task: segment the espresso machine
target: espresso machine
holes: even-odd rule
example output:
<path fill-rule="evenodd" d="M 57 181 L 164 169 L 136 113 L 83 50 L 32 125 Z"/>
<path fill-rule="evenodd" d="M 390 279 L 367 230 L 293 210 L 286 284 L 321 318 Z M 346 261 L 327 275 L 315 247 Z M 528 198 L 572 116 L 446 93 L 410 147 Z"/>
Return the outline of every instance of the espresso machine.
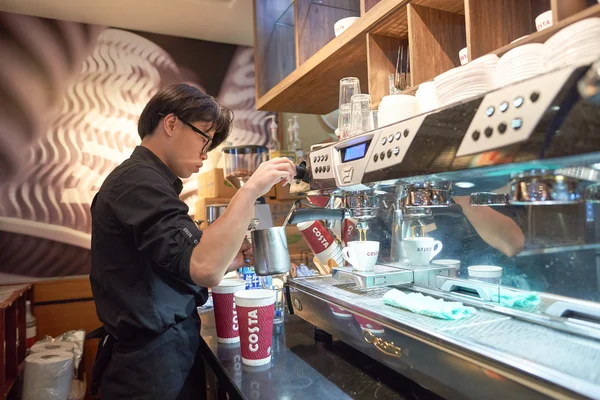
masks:
<path fill-rule="evenodd" d="M 312 198 L 327 198 L 323 217 L 344 219 L 352 229 L 344 229 L 340 238 L 345 243 L 358 240 L 356 231 L 366 232 L 367 239 L 380 241 L 379 259 L 373 271 L 361 272 L 349 266 L 334 267 L 331 275 L 288 279 L 289 311 L 447 399 L 491 399 L 600 398 L 600 95 L 600 62 L 595 64 L 566 67 L 495 91 L 313 150 L 301 165 L 302 173 L 290 191 Z M 459 302 L 477 311 L 469 319 L 439 319 L 383 304 L 382 297 L 393 288 L 407 294 L 418 293 L 448 302 Z M 423 235 L 444 243 L 441 252 L 426 265 L 411 265 L 405 240 Z M 476 267 L 482 265 L 500 266 L 501 278 L 477 280 Z"/>

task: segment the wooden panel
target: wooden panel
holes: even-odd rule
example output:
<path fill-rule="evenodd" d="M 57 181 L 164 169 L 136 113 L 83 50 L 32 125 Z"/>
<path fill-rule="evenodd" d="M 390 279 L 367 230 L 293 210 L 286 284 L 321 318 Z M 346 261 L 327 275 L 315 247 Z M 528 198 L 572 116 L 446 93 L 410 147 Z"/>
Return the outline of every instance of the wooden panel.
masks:
<path fill-rule="evenodd" d="M 506 45 L 491 52 L 500 56 L 518 46 L 528 43 L 543 43 L 553 35 L 565 27 L 576 22 L 587 18 L 596 17 L 600 17 L 600 4 L 597 4 L 584 10 L 553 25 L 553 26 L 542 31 L 533 33 L 526 38 L 514 43 Z"/>
<path fill-rule="evenodd" d="M 535 23 L 535 17 L 536 17 L 546 11 L 551 10 L 551 0 L 530 0 L 531 2 L 531 9 L 532 15 L 534 19 L 534 25 Z"/>
<path fill-rule="evenodd" d="M 334 25 L 338 20 L 349 17 L 356 17 L 360 16 L 360 9 L 359 0 L 330 0 L 322 4 L 313 2 L 312 0 L 295 0 L 295 18 L 297 45 L 296 53 L 297 55 L 297 66 L 301 65 L 309 58 L 329 42 L 335 38 Z"/>
<path fill-rule="evenodd" d="M 0 308 L 0 341 L 3 345 L 0 348 L 0 399 L 3 399 L 5 395 L 6 377 L 6 367 L 5 363 L 6 357 L 6 346 L 3 344 L 6 343 L 6 337 L 5 333 L 6 325 L 6 314 L 4 308 Z"/>
<path fill-rule="evenodd" d="M 408 10 L 410 61 L 412 81 L 413 85 L 418 84 L 431 79 L 443 72 L 460 65 L 458 52 L 466 46 L 465 20 L 464 16 L 423 6 L 409 5 Z"/>
<path fill-rule="evenodd" d="M 378 3 L 381 1 L 379 0 L 361 0 L 361 15 L 363 15 L 367 12 Z"/>
<path fill-rule="evenodd" d="M 368 68 L 369 90 L 372 100 L 374 106 L 378 105 L 382 98 L 389 94 L 389 75 L 395 73 L 399 46 L 405 46 L 405 56 L 408 56 L 408 41 L 404 39 L 368 34 L 367 37 L 367 50 Z"/>
<path fill-rule="evenodd" d="M 553 12 L 553 21 L 555 22 L 560 21 L 583 10 L 587 8 L 589 2 L 586 0 L 551 0 L 551 8 Z"/>
<path fill-rule="evenodd" d="M 50 302 L 60 300 L 83 299 L 88 299 L 92 298 L 92 294 L 89 276 L 77 276 L 79 277 L 63 278 L 39 282 L 34 285 L 34 295 L 36 303 Z"/>
<path fill-rule="evenodd" d="M 254 50 L 256 82 L 256 94 L 258 98 L 294 70 L 296 66 L 294 45 L 295 41 L 295 32 L 293 24 L 293 1 L 254 0 Z"/>
<path fill-rule="evenodd" d="M 465 0 L 466 27 L 467 33 L 467 42 L 469 49 L 469 59 L 472 60 L 510 43 L 512 41 L 535 31 L 535 23 L 530 0 Z"/>
<path fill-rule="evenodd" d="M 14 305 L 5 309 L 5 339 L 6 343 L 5 364 L 5 371 L 7 378 L 15 377 L 17 374 L 18 366 L 17 341 L 17 324 L 18 322 L 17 307 Z"/>

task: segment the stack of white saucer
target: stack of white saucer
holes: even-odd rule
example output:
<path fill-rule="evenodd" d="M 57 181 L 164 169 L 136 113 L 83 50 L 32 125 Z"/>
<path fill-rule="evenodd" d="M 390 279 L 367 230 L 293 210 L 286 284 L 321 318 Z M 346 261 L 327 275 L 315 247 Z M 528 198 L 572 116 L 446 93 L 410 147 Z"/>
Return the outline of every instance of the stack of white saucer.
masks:
<path fill-rule="evenodd" d="M 496 54 L 487 54 L 472 61 L 471 66 L 479 65 L 486 69 L 489 75 L 493 77 L 496 73 L 498 64 L 500 59 Z"/>
<path fill-rule="evenodd" d="M 399 95 L 392 95 L 384 96 L 378 108 L 378 126 L 381 127 L 410 118 L 416 114 L 418 110 L 417 105 L 417 100 L 415 96 L 398 94 Z"/>
<path fill-rule="evenodd" d="M 431 111 L 438 108 L 440 106 L 439 101 L 437 97 L 436 88 L 434 82 L 425 82 L 420 84 L 415 96 L 417 100 L 418 104 L 418 113 L 423 113 Z"/>
<path fill-rule="evenodd" d="M 543 62 L 547 71 L 553 70 L 559 68 L 569 65 L 581 65 L 590 63 L 600 58 L 600 18 L 588 18 L 566 27 L 548 39 L 544 45 Z"/>
<path fill-rule="evenodd" d="M 434 78 L 437 96 L 441 106 L 443 106 L 457 102 L 485 93 L 493 88 L 493 77 L 482 63 L 470 63 L 469 64 L 452 69 Z"/>
<path fill-rule="evenodd" d="M 495 82 L 498 88 L 517 82 L 534 77 L 544 72 L 543 57 L 544 45 L 539 43 L 533 43 L 520 46 L 513 49 L 504 54 L 499 60 L 495 77 Z"/>

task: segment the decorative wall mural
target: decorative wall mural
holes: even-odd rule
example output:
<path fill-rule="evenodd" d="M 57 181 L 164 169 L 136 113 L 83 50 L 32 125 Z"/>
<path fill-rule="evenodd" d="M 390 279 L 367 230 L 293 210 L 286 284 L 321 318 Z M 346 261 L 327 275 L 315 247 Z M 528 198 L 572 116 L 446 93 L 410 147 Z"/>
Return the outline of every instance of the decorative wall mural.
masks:
<path fill-rule="evenodd" d="M 137 131 L 137 120 L 147 101 L 162 87 L 171 83 L 184 81 L 203 89 L 210 87 L 222 103 L 235 111 L 235 124 L 230 140 L 231 144 L 264 144 L 268 139 L 264 112 L 256 112 L 254 104 L 254 62 L 251 48 L 163 36 L 139 33 L 4 13 L 0 13 L 0 41 L 13 57 L 0 59 L 0 85 L 2 89 L 0 97 L 0 166 L 3 172 L 0 182 L 0 283 L 10 278 L 9 274 L 33 277 L 51 277 L 88 273 L 91 224 L 89 209 L 93 197 L 109 172 L 129 156 L 140 140 Z M 197 190 L 197 179 L 194 175 L 184 181 L 183 199 L 193 211 Z M 178 61 L 191 52 L 201 54 L 206 63 L 212 63 L 213 75 L 204 63 L 196 72 L 193 60 Z M 160 47 L 155 41 L 168 44 L 169 48 Z M 211 54 L 222 63 L 214 64 Z M 38 52 L 44 46 L 51 50 Z"/>

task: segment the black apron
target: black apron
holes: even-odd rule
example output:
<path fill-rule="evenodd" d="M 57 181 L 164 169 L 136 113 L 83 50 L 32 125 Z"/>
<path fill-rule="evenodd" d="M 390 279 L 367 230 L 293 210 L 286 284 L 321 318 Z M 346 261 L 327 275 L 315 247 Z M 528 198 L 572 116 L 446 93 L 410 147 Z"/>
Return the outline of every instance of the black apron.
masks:
<path fill-rule="evenodd" d="M 201 400 L 206 398 L 206 391 L 203 358 L 199 355 L 200 333 L 200 322 L 198 317 L 194 315 L 172 326 L 162 334 L 143 344 L 129 343 L 121 343 L 108 334 L 102 327 L 89 334 L 87 338 L 100 338 L 92 376 L 92 393 L 95 397 L 99 392 L 103 400 L 118 400 L 122 399 L 133 400 Z"/>

